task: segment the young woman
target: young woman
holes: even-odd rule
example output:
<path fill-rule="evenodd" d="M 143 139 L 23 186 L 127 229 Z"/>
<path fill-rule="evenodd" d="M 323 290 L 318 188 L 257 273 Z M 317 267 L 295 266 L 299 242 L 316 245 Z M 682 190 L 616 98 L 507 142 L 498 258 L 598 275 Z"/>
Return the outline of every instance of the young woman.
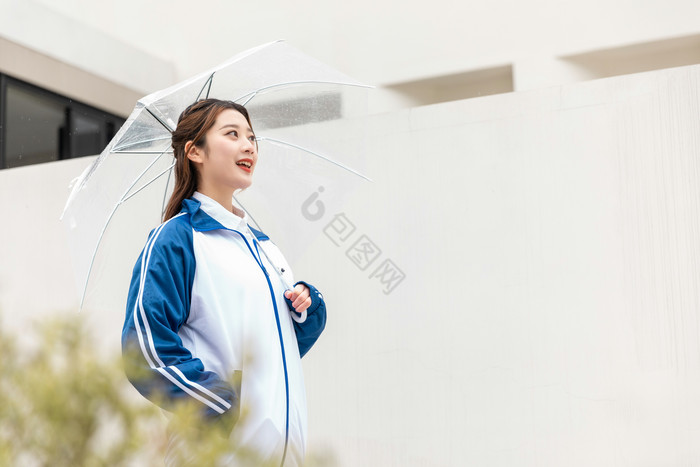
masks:
<path fill-rule="evenodd" d="M 248 226 L 248 216 L 231 203 L 234 192 L 251 186 L 258 157 L 256 140 L 248 114 L 244 107 L 229 101 L 206 99 L 191 105 L 180 116 L 171 140 L 175 158 L 176 185 L 165 214 L 165 222 L 153 230 L 134 268 L 122 336 L 122 344 L 131 383 L 146 397 L 165 405 L 180 400 L 195 399 L 211 422 L 232 428 L 231 439 L 271 460 L 286 465 L 300 465 L 304 458 L 306 431 L 306 399 L 300 358 L 311 348 L 325 327 L 326 311 L 322 295 L 310 284 L 299 281 L 288 291 L 268 258 L 281 269 L 291 284 L 291 271 L 282 254 L 266 235 Z M 240 409 L 246 414 L 237 422 Z"/>

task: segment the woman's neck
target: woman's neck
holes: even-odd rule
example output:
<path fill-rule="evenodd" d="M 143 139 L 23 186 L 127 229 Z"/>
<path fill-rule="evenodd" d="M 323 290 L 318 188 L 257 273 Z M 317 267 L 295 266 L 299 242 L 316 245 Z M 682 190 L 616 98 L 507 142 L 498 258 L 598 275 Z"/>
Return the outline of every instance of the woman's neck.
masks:
<path fill-rule="evenodd" d="M 208 189 L 205 187 L 199 187 L 197 191 L 210 198 L 218 203 L 228 211 L 242 218 L 244 217 L 244 212 L 240 209 L 233 206 L 232 200 L 233 196 L 233 192 L 225 191 L 215 191 Z"/>

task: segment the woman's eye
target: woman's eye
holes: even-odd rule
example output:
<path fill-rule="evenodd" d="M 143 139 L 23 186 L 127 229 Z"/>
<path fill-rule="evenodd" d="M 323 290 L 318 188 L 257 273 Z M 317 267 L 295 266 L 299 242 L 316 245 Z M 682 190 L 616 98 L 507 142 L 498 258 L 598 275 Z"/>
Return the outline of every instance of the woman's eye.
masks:
<path fill-rule="evenodd" d="M 238 135 L 237 131 L 235 130 L 231 130 L 233 131 L 229 132 L 229 134 L 237 137 Z"/>
<path fill-rule="evenodd" d="M 251 143 L 254 143 L 256 141 L 256 137 L 254 136 L 250 136 L 249 139 Z"/>

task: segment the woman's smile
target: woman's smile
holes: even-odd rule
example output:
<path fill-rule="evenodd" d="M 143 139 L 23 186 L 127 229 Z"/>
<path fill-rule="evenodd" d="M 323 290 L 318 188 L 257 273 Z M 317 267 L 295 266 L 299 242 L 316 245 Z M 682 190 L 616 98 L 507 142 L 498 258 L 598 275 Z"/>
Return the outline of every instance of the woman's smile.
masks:
<path fill-rule="evenodd" d="M 253 163 L 252 159 L 245 158 L 247 159 L 242 159 L 240 160 L 236 163 L 240 168 L 249 173 L 252 173 L 252 167 Z"/>

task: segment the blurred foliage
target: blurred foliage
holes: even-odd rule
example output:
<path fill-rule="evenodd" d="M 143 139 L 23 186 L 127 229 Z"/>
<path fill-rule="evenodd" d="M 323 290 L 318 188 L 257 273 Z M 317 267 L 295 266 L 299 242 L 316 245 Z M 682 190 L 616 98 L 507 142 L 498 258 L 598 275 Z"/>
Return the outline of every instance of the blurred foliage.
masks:
<path fill-rule="evenodd" d="M 147 446 L 148 434 L 164 424 L 157 408 L 150 404 L 136 403 L 125 382 L 118 360 L 107 363 L 99 360 L 79 320 L 69 322 L 51 321 L 39 325 L 37 336 L 23 336 L 22 346 L 4 330 L 0 334 L 0 351 L 4 357 L 0 360 L 0 390 L 3 400 L 0 406 L 0 464 L 5 465 L 72 466 L 133 465 L 134 458 Z M 148 454 L 156 455 L 157 448 Z M 144 458 L 145 464 L 151 460 Z"/>
<path fill-rule="evenodd" d="M 265 466 L 253 453 L 240 448 L 235 450 L 221 427 L 201 421 L 201 406 L 195 402 L 177 405 L 166 421 L 163 411 L 137 394 L 124 375 L 120 356 L 110 359 L 99 358 L 96 348 L 80 319 L 47 321 L 36 327 L 38 331 L 35 336 L 24 336 L 21 343 L 0 327 L 0 461 L 0 466 L 110 466 L 163 465 L 170 436 L 178 439 L 177 449 L 170 448 L 169 455 L 174 464 L 203 466 L 228 465 L 234 455 L 238 465 Z M 333 456 L 325 455 L 307 457 L 307 465 L 331 465 Z"/>

